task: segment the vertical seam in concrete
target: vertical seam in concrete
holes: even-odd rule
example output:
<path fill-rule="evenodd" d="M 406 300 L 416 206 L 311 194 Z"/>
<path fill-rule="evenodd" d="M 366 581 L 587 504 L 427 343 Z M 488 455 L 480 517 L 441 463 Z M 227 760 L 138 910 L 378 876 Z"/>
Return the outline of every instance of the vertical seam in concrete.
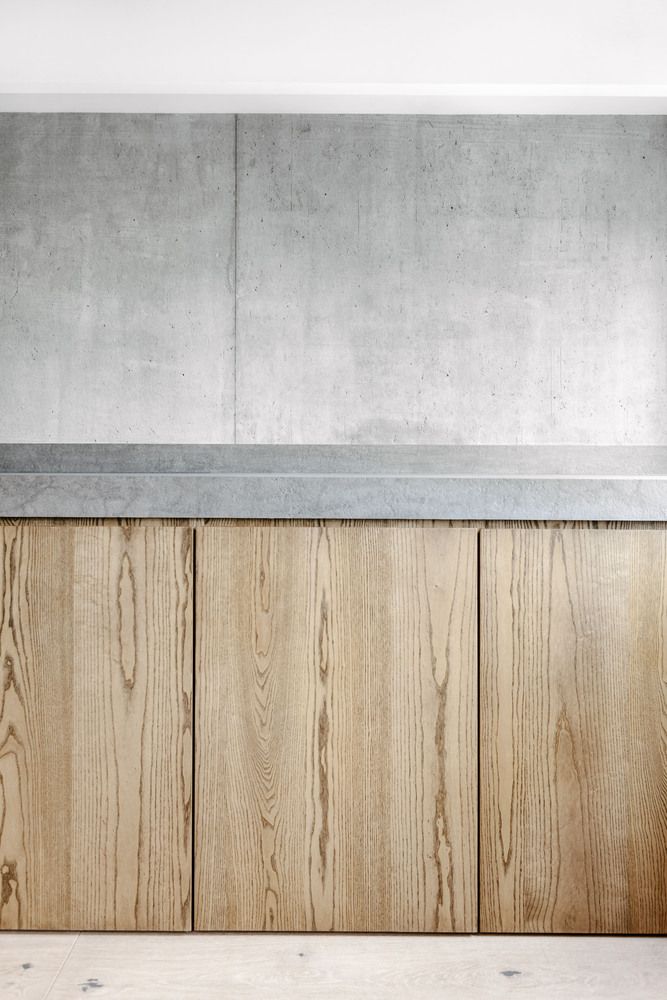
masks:
<path fill-rule="evenodd" d="M 233 441 L 237 444 L 237 302 L 238 298 L 237 283 L 238 237 L 238 114 L 234 114 L 234 121 L 234 315 L 233 324 L 234 328 L 233 339 L 233 377 L 234 381 L 233 394 Z"/>

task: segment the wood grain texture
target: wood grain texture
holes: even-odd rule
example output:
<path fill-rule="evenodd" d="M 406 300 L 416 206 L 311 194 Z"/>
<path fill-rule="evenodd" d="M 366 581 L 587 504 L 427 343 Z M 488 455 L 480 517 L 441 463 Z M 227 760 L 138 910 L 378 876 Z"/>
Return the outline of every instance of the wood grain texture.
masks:
<path fill-rule="evenodd" d="M 483 931 L 587 932 L 596 933 L 665 933 L 667 924 L 667 531 L 482 531 L 481 535 L 480 814 L 480 924 Z"/>
<path fill-rule="evenodd" d="M 512 529 L 541 528 L 576 530 L 583 528 L 602 530 L 661 530 L 666 526 L 664 521 L 576 521 L 502 520 L 424 519 L 417 522 L 427 526 L 481 529 L 508 528 Z M 209 526 L 266 524 L 266 519 L 242 518 L 61 518 L 38 518 L 39 525 L 119 526 L 123 527 L 168 525 L 195 528 Z M 364 523 L 364 519 L 293 519 L 289 523 L 309 525 L 323 523 L 351 524 Z M 0 518 L 0 526 L 17 526 L 37 523 L 35 518 Z M 396 519 L 373 519 L 373 524 L 392 527 Z"/>
<path fill-rule="evenodd" d="M 0 640 L 3 681 L 0 720 L 0 926 L 7 928 L 58 929 L 139 929 L 180 930 L 190 926 L 190 856 L 192 637 L 191 531 L 178 528 L 47 527 L 27 525 L 0 529 Z"/>
<path fill-rule="evenodd" d="M 472 931 L 476 923 L 476 551 L 476 532 L 398 522 L 387 527 L 371 523 L 298 525 L 267 523 L 206 528 L 198 532 L 197 569 L 196 860 L 195 925 L 197 929 L 384 931 Z"/>

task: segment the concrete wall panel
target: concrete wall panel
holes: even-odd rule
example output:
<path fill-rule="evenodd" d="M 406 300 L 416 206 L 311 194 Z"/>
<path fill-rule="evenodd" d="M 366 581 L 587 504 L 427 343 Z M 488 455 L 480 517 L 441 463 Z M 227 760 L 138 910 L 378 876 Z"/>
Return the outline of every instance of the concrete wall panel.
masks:
<path fill-rule="evenodd" d="M 4 397 L 0 411 L 0 441 L 217 442 L 234 440 L 234 116 L 67 115 L 0 115 L 0 370 Z"/>
<path fill-rule="evenodd" d="M 237 439 L 241 442 L 520 444 L 663 444 L 667 442 L 667 126 L 665 118 L 529 117 L 410 118 L 241 116 L 238 129 Z"/>
<path fill-rule="evenodd" d="M 65 115 L 0 115 L 0 370 L 5 395 L 0 412 L 0 441 L 531 444 L 667 444 L 667 119 L 660 117 L 492 117 L 239 116 Z"/>

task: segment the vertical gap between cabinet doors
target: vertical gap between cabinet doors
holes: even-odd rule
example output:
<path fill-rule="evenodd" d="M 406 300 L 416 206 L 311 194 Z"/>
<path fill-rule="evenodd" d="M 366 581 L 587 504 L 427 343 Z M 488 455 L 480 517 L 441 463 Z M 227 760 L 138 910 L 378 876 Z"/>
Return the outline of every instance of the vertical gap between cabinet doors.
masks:
<path fill-rule="evenodd" d="M 481 779 L 481 744 L 480 740 L 481 728 L 481 538 L 483 529 L 479 527 L 477 535 L 476 557 L 477 561 L 476 596 L 476 676 L 477 726 L 476 765 L 477 787 L 476 832 L 477 849 L 476 854 L 477 891 L 476 908 L 476 933 L 481 934 Z"/>
<path fill-rule="evenodd" d="M 197 626 L 196 584 L 197 578 L 196 553 L 197 539 L 197 529 L 193 525 L 192 531 L 192 684 L 191 725 L 191 740 L 192 750 L 191 773 L 191 809 L 190 832 L 191 867 L 191 897 L 190 912 L 191 922 L 190 933 L 195 931 L 196 849 L 195 841 L 196 829 L 195 801 L 196 791 L 196 730 L 197 726 L 196 707 L 196 679 L 197 675 L 196 652 Z"/>

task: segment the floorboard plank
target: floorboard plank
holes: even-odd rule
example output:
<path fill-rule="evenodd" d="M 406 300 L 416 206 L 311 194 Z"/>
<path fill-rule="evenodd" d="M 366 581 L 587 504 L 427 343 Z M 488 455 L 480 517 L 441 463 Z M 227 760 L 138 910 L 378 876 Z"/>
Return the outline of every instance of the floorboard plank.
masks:
<path fill-rule="evenodd" d="M 74 933 L 5 933 L 0 934 L 0 996 L 5 1000 L 44 1000 L 73 947 L 78 935 Z"/>
<path fill-rule="evenodd" d="M 225 1000 L 307 1000 L 406 1000 L 500 1000 L 509 996 L 532 1000 L 603 1000 L 663 1000 L 667 971 L 667 938 L 500 936 L 369 936 L 261 934 L 125 935 L 81 934 L 47 1000 L 72 1000 L 87 996 L 125 1000 L 164 1000 L 168 997 Z"/>

